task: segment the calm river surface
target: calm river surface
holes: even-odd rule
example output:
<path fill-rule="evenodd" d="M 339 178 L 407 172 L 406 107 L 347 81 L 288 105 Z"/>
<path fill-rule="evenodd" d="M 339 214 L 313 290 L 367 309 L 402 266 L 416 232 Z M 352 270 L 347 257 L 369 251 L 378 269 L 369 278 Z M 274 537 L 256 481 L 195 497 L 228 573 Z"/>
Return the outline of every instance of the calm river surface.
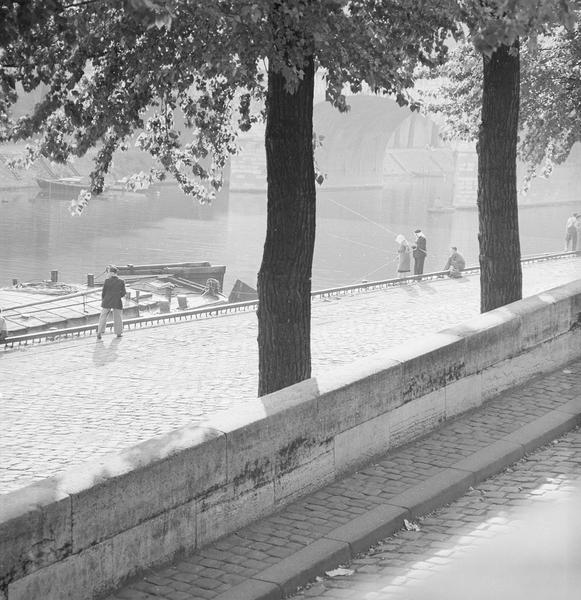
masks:
<path fill-rule="evenodd" d="M 129 194 L 94 200 L 81 217 L 71 217 L 68 210 L 69 200 L 56 197 L 41 197 L 35 189 L 0 192 L 0 286 L 9 286 L 15 277 L 23 281 L 48 279 L 52 269 L 58 270 L 61 282 L 84 283 L 87 273 L 101 274 L 107 263 L 134 264 L 207 260 L 213 263 L 226 265 L 225 293 L 229 292 L 235 280 L 241 279 L 254 287 L 261 259 L 266 223 L 266 194 L 231 193 L 229 199 L 211 207 L 197 205 L 175 188 L 167 188 L 155 196 Z M 363 281 L 393 278 L 395 269 L 395 235 L 401 233 L 413 241 L 413 230 L 421 226 L 428 239 L 427 271 L 442 269 L 450 245 L 456 245 L 465 256 L 469 265 L 477 263 L 477 214 L 475 209 L 462 209 L 447 213 L 431 209 L 436 192 L 434 179 L 417 179 L 396 182 L 381 190 L 318 190 L 317 238 L 313 274 L 313 290 Z M 574 208 L 566 205 L 522 207 L 520 214 L 522 255 L 563 250 L 564 222 Z"/>

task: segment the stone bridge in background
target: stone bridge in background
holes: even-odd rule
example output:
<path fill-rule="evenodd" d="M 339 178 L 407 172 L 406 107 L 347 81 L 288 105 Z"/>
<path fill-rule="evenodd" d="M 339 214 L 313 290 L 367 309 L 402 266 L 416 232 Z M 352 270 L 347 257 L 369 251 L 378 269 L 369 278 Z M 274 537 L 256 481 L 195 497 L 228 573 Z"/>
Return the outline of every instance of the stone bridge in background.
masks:
<path fill-rule="evenodd" d="M 321 189 L 359 189 L 384 187 L 390 181 L 414 178 L 431 178 L 434 184 L 428 187 L 434 192 L 430 202 L 434 208 L 448 209 L 476 205 L 477 183 L 477 157 L 474 143 L 445 143 L 440 137 L 437 124 L 427 117 L 400 106 L 390 98 L 363 94 L 346 97 L 350 110 L 346 113 L 341 113 L 323 100 L 320 82 L 315 91 L 314 130 L 321 144 L 316 149 L 317 170 L 327 175 Z M 258 127 L 241 137 L 242 152 L 233 159 L 230 186 L 232 191 L 265 191 L 266 185 L 264 127 Z M 533 204 L 572 201 L 579 201 L 577 190 L 577 174 L 581 169 L 581 146 L 577 143 L 567 163 L 555 168 L 549 180 L 541 178 L 534 179 L 529 193 L 518 196 L 520 204 Z M 519 185 L 522 181 L 525 173 L 525 165 L 519 165 Z"/>
<path fill-rule="evenodd" d="M 455 151 L 440 140 L 437 124 L 429 119 L 406 108 L 401 108 L 392 99 L 370 95 L 357 95 L 346 98 L 351 110 L 342 114 L 325 101 L 316 102 L 314 109 L 314 127 L 319 143 L 316 149 L 316 161 L 318 170 L 327 176 L 323 187 L 334 188 L 382 187 L 385 177 L 436 177 L 451 180 L 454 173 Z M 264 140 L 264 127 L 258 127 L 241 137 L 242 152 L 232 160 L 232 189 L 263 189 L 266 182 Z"/>

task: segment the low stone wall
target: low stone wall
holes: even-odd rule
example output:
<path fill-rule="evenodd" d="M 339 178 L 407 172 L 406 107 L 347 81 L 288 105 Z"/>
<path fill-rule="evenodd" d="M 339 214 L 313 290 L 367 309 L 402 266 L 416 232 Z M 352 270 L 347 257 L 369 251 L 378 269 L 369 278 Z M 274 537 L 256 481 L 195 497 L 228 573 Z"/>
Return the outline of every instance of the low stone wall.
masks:
<path fill-rule="evenodd" d="M 506 389 L 581 356 L 581 280 L 490 312 L 463 324 L 426 337 L 248 403 L 243 410 L 222 412 L 201 426 L 189 426 L 1 497 L 0 506 L 0 600 L 79 600 L 101 596 L 147 566 L 164 563 L 179 554 L 192 551 L 273 511 L 391 449 L 428 432 L 445 420 L 477 406 Z"/>

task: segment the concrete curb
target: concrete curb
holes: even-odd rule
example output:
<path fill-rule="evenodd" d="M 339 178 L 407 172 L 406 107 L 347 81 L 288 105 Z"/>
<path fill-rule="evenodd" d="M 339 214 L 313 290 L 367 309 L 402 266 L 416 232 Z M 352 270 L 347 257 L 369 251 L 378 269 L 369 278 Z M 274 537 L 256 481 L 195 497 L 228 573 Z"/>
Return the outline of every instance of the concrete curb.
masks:
<path fill-rule="evenodd" d="M 546 444 L 581 424 L 581 399 L 570 402 L 524 426 L 487 447 L 445 469 L 440 473 L 390 499 L 388 503 L 368 511 L 329 533 L 321 539 L 215 598 L 215 600 L 280 600 L 325 571 L 347 563 L 357 554 L 364 551 L 372 545 L 401 529 L 405 518 L 414 518 L 432 511 L 459 498 L 472 486 L 499 472 L 521 459 L 528 453 Z"/>
<path fill-rule="evenodd" d="M 320 573 L 333 568 L 337 565 L 348 562 L 352 556 L 348 543 L 322 538 L 256 575 L 255 579 L 277 584 L 280 588 L 284 597 L 295 591 L 297 587 L 311 580 Z"/>
<path fill-rule="evenodd" d="M 429 478 L 423 482 L 390 499 L 390 502 L 397 506 L 402 506 L 408 509 L 412 518 L 432 511 L 442 505 L 446 504 L 463 495 L 474 483 L 474 475 L 466 470 L 461 470 L 454 468 L 446 468 L 436 475 Z"/>
<path fill-rule="evenodd" d="M 324 537 L 347 543 L 350 548 L 351 556 L 364 551 L 379 539 L 388 537 L 403 526 L 405 518 L 412 517 L 406 508 L 387 504 L 376 507 L 353 519 L 346 524 L 329 533 Z"/>
<path fill-rule="evenodd" d="M 277 584 L 269 583 L 255 579 L 249 579 L 217 596 L 214 600 L 279 600 L 282 596 L 281 588 Z"/>

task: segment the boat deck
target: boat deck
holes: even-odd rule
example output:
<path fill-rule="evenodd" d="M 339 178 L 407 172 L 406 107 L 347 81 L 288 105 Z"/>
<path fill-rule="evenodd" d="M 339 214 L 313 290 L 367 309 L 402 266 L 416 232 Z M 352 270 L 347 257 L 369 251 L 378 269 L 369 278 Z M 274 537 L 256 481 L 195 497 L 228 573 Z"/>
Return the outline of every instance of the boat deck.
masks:
<path fill-rule="evenodd" d="M 20 288 L 0 290 L 0 302 L 3 309 L 2 314 L 6 320 L 9 333 L 15 335 L 45 330 L 57 327 L 70 327 L 88 322 L 91 317 L 100 313 L 100 303 L 101 299 L 100 288 L 80 290 L 75 293 L 56 296 L 38 292 L 32 293 L 18 290 Z"/>
<path fill-rule="evenodd" d="M 127 292 L 124 302 L 124 313 L 126 317 L 139 317 L 144 312 L 165 312 L 227 302 L 226 297 L 221 294 L 225 269 L 223 265 L 212 265 L 208 262 L 190 262 L 147 265 L 128 265 L 118 267 L 119 273 L 125 280 Z M 10 336 L 37 333 L 53 329 L 67 328 L 97 323 L 101 310 L 101 281 L 93 286 L 58 282 L 58 271 L 54 280 L 23 283 L 11 288 L 0 289 L 0 303 Z"/>

